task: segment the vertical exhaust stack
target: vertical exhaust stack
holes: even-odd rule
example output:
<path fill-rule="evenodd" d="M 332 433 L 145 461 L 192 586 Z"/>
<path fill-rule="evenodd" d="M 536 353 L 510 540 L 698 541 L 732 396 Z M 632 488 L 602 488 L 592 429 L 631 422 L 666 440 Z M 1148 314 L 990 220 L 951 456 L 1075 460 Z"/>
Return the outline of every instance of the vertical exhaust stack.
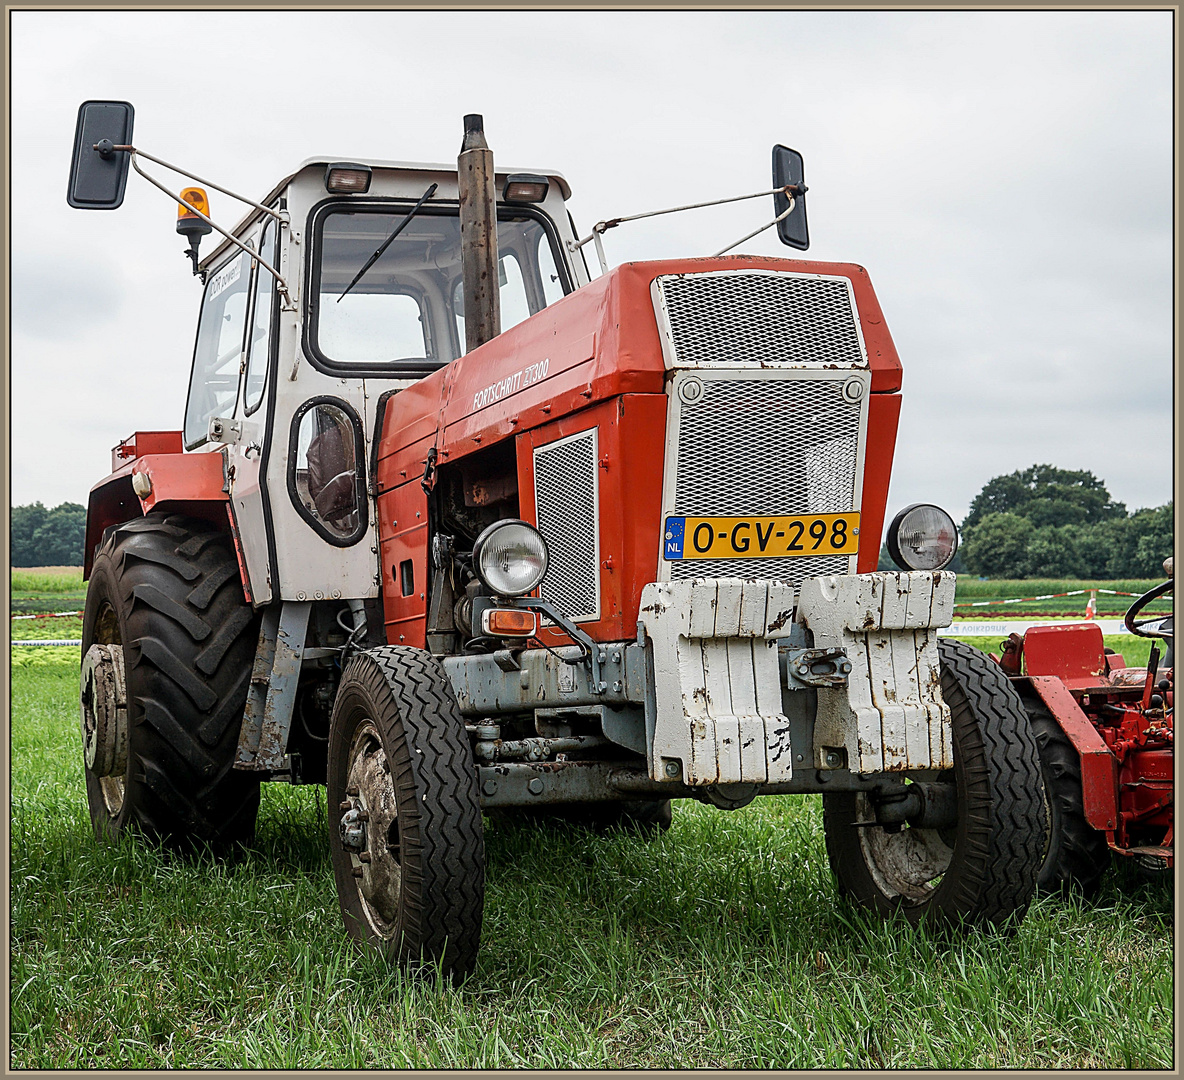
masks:
<path fill-rule="evenodd" d="M 464 117 L 464 137 L 458 160 L 459 203 L 466 351 L 471 351 L 500 333 L 496 200 L 493 154 L 485 140 L 482 115 L 470 114 Z"/>

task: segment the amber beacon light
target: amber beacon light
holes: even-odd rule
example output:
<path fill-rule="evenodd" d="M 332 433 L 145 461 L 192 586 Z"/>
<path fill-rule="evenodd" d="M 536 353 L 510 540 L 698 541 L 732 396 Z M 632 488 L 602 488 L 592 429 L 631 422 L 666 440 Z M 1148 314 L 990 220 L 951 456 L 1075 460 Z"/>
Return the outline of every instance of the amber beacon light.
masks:
<path fill-rule="evenodd" d="M 178 215 L 176 225 L 176 232 L 189 238 L 190 246 L 184 253 L 192 259 L 194 274 L 198 274 L 198 250 L 201 237 L 212 232 L 212 226 L 201 216 L 210 217 L 209 201 L 206 191 L 198 186 L 182 189 L 181 200 L 178 204 Z"/>

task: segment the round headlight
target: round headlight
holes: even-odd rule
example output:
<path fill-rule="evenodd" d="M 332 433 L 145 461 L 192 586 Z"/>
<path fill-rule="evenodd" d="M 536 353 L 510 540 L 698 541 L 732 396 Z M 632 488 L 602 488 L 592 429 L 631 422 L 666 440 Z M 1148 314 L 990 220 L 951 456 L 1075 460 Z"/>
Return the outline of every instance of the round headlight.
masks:
<path fill-rule="evenodd" d="M 503 596 L 522 596 L 534 589 L 543 579 L 548 569 L 549 557 L 546 542 L 536 528 L 520 520 L 504 520 L 495 523 L 484 530 L 477 539 L 473 551 L 474 569 L 480 580 L 496 594 Z"/>
<path fill-rule="evenodd" d="M 958 531 L 953 519 L 943 510 L 931 504 L 912 504 L 898 513 L 889 526 L 886 540 L 889 553 L 896 564 L 904 570 L 941 570 L 952 560 L 958 548 Z"/>

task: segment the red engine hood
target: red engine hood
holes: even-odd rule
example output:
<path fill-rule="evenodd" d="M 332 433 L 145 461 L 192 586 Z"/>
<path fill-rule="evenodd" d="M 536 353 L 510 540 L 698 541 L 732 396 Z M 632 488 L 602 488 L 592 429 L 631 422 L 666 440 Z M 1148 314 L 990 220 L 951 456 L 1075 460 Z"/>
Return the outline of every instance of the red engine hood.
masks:
<path fill-rule="evenodd" d="M 866 271 L 856 264 L 740 256 L 625 263 L 395 396 L 388 405 L 378 456 L 412 464 L 424 458 L 417 445 L 428 439 L 443 460 L 455 460 L 482 447 L 623 393 L 662 393 L 664 382 L 664 362 L 649 286 L 658 276 L 725 270 L 758 269 L 844 276 L 852 280 L 871 366 L 873 392 L 891 392 L 900 389 L 901 366 Z M 380 491 L 406 479 L 401 470 L 380 469 Z"/>

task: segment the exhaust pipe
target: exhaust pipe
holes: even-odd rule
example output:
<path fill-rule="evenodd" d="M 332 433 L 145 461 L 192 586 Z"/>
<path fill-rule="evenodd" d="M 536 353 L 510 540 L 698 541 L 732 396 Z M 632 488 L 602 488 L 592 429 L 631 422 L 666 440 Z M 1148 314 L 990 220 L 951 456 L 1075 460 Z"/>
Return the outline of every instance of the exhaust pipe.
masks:
<path fill-rule="evenodd" d="M 483 117 L 477 113 L 464 116 L 464 137 L 458 159 L 459 208 L 466 350 L 471 351 L 501 333 L 498 276 L 498 260 L 495 181 L 493 156 L 483 133 Z"/>

